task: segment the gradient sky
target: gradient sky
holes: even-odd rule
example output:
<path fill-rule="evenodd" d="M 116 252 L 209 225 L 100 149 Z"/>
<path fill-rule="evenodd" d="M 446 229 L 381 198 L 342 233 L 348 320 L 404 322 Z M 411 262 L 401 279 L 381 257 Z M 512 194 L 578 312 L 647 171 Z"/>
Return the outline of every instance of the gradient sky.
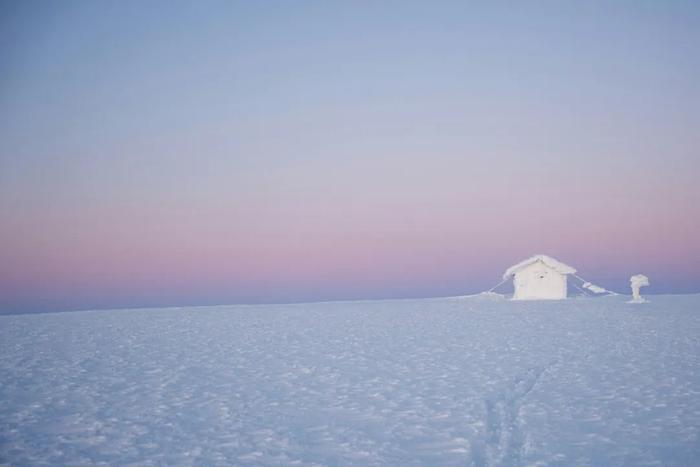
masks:
<path fill-rule="evenodd" d="M 626 292 L 629 275 L 642 272 L 651 278 L 650 292 L 700 292 L 700 3 L 695 1 L 537 2 L 303 2 L 167 1 L 0 2 L 0 313 L 99 308 L 453 295 L 478 292 L 495 284 L 508 266 L 534 253 L 548 253 L 578 268 L 581 274 L 603 285 Z"/>

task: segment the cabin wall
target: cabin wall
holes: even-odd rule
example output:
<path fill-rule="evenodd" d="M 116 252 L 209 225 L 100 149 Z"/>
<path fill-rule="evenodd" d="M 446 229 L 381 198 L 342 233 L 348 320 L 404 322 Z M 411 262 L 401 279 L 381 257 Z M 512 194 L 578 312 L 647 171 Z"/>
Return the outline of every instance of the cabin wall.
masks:
<path fill-rule="evenodd" d="M 567 276 L 560 273 L 539 261 L 525 267 L 516 273 L 514 277 L 514 300 L 547 299 L 565 299 L 567 296 Z"/>

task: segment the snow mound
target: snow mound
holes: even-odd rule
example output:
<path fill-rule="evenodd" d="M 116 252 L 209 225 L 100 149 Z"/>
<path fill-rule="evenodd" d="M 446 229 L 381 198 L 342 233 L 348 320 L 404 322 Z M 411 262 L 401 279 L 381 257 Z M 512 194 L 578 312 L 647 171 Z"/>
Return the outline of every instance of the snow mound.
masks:
<path fill-rule="evenodd" d="M 586 282 L 581 286 L 585 289 L 587 289 L 594 293 L 599 294 L 609 292 L 604 288 L 596 285 L 591 283 L 592 282 Z"/>
<path fill-rule="evenodd" d="M 484 292 L 481 292 L 473 297 L 479 300 L 492 301 L 498 301 L 507 300 L 507 297 L 505 295 L 494 292 L 488 291 Z"/>
<path fill-rule="evenodd" d="M 490 291 L 481 292 L 476 294 L 454 297 L 455 299 L 460 300 L 477 300 L 496 301 L 507 300 L 506 296 L 502 294 Z"/>

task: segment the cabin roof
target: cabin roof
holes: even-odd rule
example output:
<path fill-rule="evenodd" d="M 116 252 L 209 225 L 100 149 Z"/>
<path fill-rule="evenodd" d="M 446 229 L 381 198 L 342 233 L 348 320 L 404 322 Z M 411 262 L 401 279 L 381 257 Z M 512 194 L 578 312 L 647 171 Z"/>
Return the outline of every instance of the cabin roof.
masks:
<path fill-rule="evenodd" d="M 522 269 L 530 265 L 539 261 L 561 274 L 572 274 L 576 273 L 576 269 L 557 260 L 547 255 L 538 254 L 533 256 L 514 265 L 507 269 L 502 278 L 506 280 L 510 278 Z"/>

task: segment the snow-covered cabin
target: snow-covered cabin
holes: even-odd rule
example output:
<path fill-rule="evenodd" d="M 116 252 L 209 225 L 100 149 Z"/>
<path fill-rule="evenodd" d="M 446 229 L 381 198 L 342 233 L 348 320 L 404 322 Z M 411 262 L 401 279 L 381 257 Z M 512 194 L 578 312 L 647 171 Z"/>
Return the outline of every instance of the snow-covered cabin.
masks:
<path fill-rule="evenodd" d="M 561 299 L 565 299 L 567 295 L 567 275 L 576 273 L 576 269 L 546 255 L 535 255 L 509 268 L 504 274 L 503 280 L 513 279 L 514 291 L 513 300 Z"/>

